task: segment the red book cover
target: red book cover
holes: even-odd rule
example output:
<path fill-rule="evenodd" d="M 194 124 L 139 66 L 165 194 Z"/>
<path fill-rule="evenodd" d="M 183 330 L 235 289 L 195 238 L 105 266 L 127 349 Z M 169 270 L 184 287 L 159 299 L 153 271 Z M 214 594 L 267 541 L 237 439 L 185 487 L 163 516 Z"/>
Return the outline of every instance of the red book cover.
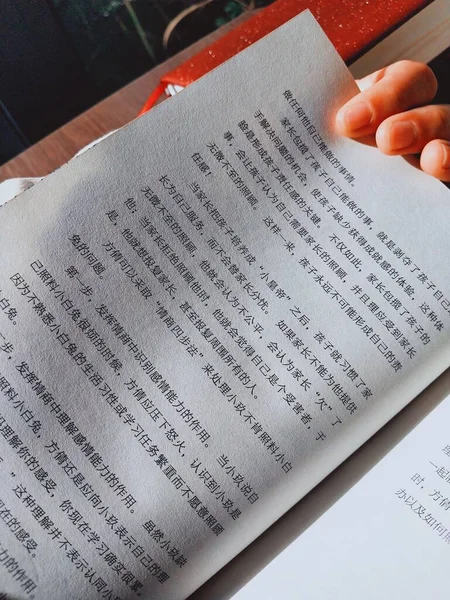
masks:
<path fill-rule="evenodd" d="M 349 64 L 360 55 L 434 0 L 277 0 L 253 16 L 180 66 L 168 73 L 162 78 L 159 86 L 149 97 L 140 114 L 150 109 L 169 85 L 186 86 L 278 27 L 304 10 L 309 9 L 318 21 L 344 60 Z"/>

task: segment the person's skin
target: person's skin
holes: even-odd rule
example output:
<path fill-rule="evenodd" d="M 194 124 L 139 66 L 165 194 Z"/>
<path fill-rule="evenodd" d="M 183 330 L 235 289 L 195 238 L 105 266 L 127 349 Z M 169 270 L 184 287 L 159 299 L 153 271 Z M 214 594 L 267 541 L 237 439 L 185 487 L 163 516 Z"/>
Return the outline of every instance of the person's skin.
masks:
<path fill-rule="evenodd" d="M 344 105 L 338 112 L 336 119 L 336 126 L 339 133 L 362 142 L 376 144 L 381 151 L 389 155 L 402 155 L 419 166 L 425 172 L 443 181 L 450 182 L 450 105 L 427 105 L 435 96 L 437 89 L 437 81 L 431 69 L 426 64 L 410 61 L 400 61 L 370 75 L 358 82 L 361 92 Z"/>

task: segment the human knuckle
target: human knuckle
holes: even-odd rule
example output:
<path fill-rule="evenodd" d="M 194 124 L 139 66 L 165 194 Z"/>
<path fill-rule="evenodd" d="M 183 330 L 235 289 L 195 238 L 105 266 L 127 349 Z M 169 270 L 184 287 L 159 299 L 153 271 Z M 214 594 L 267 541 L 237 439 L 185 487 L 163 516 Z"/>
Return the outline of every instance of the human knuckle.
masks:
<path fill-rule="evenodd" d="M 439 105 L 434 108 L 435 112 L 437 130 L 440 132 L 439 135 L 445 137 L 446 139 L 450 139 L 450 106 Z"/>
<path fill-rule="evenodd" d="M 399 112 L 408 106 L 409 96 L 407 89 L 400 85 L 391 85 L 389 89 L 390 102 L 389 103 L 392 108 L 393 112 Z"/>
<path fill-rule="evenodd" d="M 415 69 L 416 77 L 422 84 L 423 87 L 428 91 L 428 90 L 434 94 L 436 93 L 437 89 L 437 80 L 435 75 L 431 68 L 427 65 L 423 63 L 415 63 L 416 65 Z"/>

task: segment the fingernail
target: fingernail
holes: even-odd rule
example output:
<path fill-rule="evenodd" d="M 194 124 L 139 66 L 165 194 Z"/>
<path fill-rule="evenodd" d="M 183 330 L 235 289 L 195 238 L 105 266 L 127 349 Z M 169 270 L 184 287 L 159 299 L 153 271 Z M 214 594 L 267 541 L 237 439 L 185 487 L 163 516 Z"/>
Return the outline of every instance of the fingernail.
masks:
<path fill-rule="evenodd" d="M 389 145 L 392 150 L 399 150 L 413 146 L 417 140 L 418 136 L 417 128 L 413 122 L 409 121 L 405 121 L 403 122 L 395 122 L 390 125 L 388 135 Z"/>
<path fill-rule="evenodd" d="M 341 117 L 348 130 L 355 131 L 361 129 L 366 126 L 369 125 L 373 117 L 373 113 L 371 107 L 367 102 L 361 101 L 354 104 L 345 109 L 344 110 Z"/>
<path fill-rule="evenodd" d="M 446 169 L 450 169 L 450 144 L 445 143 L 441 143 L 441 145 L 443 152 L 442 168 Z"/>

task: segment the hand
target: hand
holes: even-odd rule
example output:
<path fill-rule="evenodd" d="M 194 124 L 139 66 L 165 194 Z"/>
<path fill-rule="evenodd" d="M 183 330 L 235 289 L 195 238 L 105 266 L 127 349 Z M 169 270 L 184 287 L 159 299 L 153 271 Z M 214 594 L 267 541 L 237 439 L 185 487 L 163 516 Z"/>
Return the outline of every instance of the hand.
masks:
<path fill-rule="evenodd" d="M 412 161 L 412 155 L 421 154 L 416 163 L 423 171 L 443 181 L 450 182 L 450 105 L 425 105 L 435 97 L 437 89 L 437 81 L 431 69 L 425 64 L 409 61 L 400 61 L 370 75 L 358 82 L 362 91 L 343 106 L 339 111 L 336 118 L 336 125 L 339 133 L 362 142 L 376 144 L 381 151 L 389 155 L 403 155 Z"/>

